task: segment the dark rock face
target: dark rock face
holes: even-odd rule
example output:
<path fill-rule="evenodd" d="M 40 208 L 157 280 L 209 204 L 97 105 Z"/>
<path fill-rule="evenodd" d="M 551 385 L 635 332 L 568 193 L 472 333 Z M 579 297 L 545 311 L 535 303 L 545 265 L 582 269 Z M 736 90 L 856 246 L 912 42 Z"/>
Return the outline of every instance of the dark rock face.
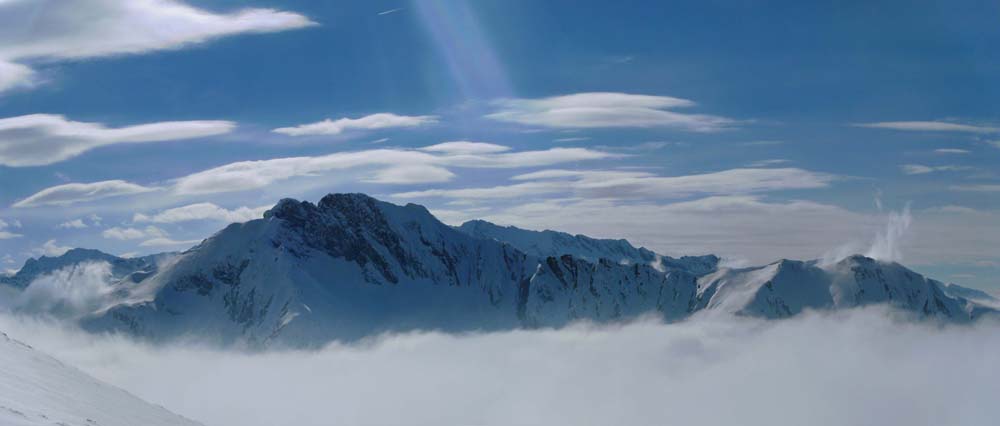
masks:
<path fill-rule="evenodd" d="M 403 249 L 399 236 L 392 230 L 377 204 L 378 200 L 359 194 L 331 194 L 324 197 L 318 205 L 286 199 L 265 214 L 265 218 L 272 217 L 284 220 L 289 228 L 299 235 L 307 246 L 320 250 L 335 258 L 343 258 L 356 263 L 364 269 L 370 264 L 378 273 L 382 281 L 392 284 L 399 283 L 399 278 L 390 267 L 389 257 L 404 268 L 405 273 L 416 275 L 421 272 L 419 263 Z"/>
<path fill-rule="evenodd" d="M 650 265 L 642 264 L 627 265 L 605 259 L 593 262 L 564 255 L 559 257 L 547 257 L 527 286 L 522 309 L 525 325 L 540 326 L 560 325 L 579 319 L 610 321 L 634 318 L 644 314 L 655 313 L 670 321 L 685 318 L 697 309 L 697 276 L 682 269 L 661 271 Z"/>

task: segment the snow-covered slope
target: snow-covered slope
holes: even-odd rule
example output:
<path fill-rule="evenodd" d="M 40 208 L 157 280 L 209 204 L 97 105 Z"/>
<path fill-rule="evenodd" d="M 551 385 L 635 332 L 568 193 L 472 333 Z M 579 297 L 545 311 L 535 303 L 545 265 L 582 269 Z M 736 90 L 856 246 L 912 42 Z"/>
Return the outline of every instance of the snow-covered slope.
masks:
<path fill-rule="evenodd" d="M 625 265 L 603 258 L 593 263 L 566 255 L 558 258 L 548 257 L 538 267 L 537 271 L 523 290 L 523 303 L 519 305 L 521 318 L 525 325 L 533 326 L 546 325 L 561 325 L 573 320 L 584 319 L 599 321 L 617 320 L 636 317 L 643 314 L 659 313 L 667 320 L 681 319 L 692 313 L 696 307 L 697 277 L 686 270 L 670 270 L 665 273 L 647 264 Z"/>
<path fill-rule="evenodd" d="M 0 332 L 0 424 L 7 426 L 63 425 L 70 426 L 195 426 L 200 424 L 170 412 L 159 406 L 150 404 L 116 387 L 103 383 L 24 344 L 9 338 Z"/>
<path fill-rule="evenodd" d="M 278 339 L 295 342 L 321 342 L 334 338 L 357 338 L 382 331 L 421 328 L 456 330 L 507 328 L 517 326 L 516 307 L 519 284 L 529 278 L 538 262 L 508 245 L 469 236 L 437 221 L 425 208 L 416 205 L 398 206 L 358 194 L 339 194 L 326 196 L 317 204 L 284 199 L 261 219 L 232 225 L 177 258 L 156 275 L 143 282 L 138 290 L 152 295 L 143 303 L 116 308 L 85 324 L 90 328 L 123 330 L 156 337 L 181 335 L 193 331 L 226 341 L 244 339 L 254 344 Z"/>
<path fill-rule="evenodd" d="M 807 262 L 783 260 L 761 267 L 722 270 L 699 279 L 699 292 L 700 306 L 709 309 L 721 309 L 732 313 L 773 318 L 780 318 L 794 315 L 805 309 L 843 309 L 875 304 L 887 304 L 904 310 L 955 321 L 968 321 L 991 310 L 964 298 L 948 295 L 943 284 L 912 271 L 897 263 L 887 263 L 855 254 L 831 265 L 820 265 L 814 261 Z"/>
<path fill-rule="evenodd" d="M 472 220 L 462 224 L 458 229 L 477 238 L 492 239 L 510 244 L 521 251 L 539 258 L 556 257 L 569 254 L 576 258 L 594 262 L 605 259 L 625 264 L 649 264 L 662 265 L 669 268 L 680 268 L 701 275 L 711 272 L 717 267 L 720 259 L 714 255 L 696 256 L 687 256 L 676 258 L 660 255 L 642 247 L 636 248 L 625 239 L 597 239 L 582 235 L 575 235 L 551 230 L 539 231 L 526 230 L 511 226 L 501 226 L 482 220 Z"/>
<path fill-rule="evenodd" d="M 117 330 L 158 339 L 194 335 L 225 343 L 315 345 L 334 339 L 355 339 L 381 332 L 426 329 L 453 331 L 504 329 L 525 326 L 558 326 L 579 318 L 606 322 L 655 312 L 667 320 L 680 320 L 702 309 L 776 319 L 794 315 L 805 309 L 837 309 L 882 303 L 927 316 L 963 322 L 993 310 L 897 264 L 854 256 L 832 265 L 786 260 L 755 268 L 719 269 L 716 256 L 666 258 L 621 240 L 600 240 L 549 231 L 534 232 L 473 221 L 457 229 L 441 223 L 424 208 L 413 204 L 398 206 L 360 194 L 330 194 L 316 204 L 285 199 L 257 220 L 231 225 L 195 247 L 161 264 L 155 275 L 119 287 L 124 303 L 88 316 L 83 323 L 90 330 Z"/>

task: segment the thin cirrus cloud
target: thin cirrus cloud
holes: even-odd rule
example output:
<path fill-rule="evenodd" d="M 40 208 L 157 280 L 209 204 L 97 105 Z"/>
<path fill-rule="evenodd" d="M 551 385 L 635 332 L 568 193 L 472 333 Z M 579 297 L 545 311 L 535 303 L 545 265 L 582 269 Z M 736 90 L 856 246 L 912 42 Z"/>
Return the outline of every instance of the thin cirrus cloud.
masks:
<path fill-rule="evenodd" d="M 883 122 L 863 123 L 855 124 L 856 127 L 878 128 L 905 131 L 944 132 L 990 133 L 1000 132 L 1000 128 L 948 122 L 936 121 L 893 121 L 891 122 Z"/>
<path fill-rule="evenodd" d="M 420 148 L 421 151 L 452 154 L 486 154 L 510 151 L 510 147 L 491 143 L 464 141 L 451 141 Z"/>
<path fill-rule="evenodd" d="M 530 196 L 568 193 L 593 199 L 644 198 L 675 198 L 701 194 L 742 194 L 783 190 L 820 188 L 828 186 L 835 176 L 796 168 L 747 168 L 684 176 L 661 176 L 646 172 L 611 170 L 544 170 L 515 176 L 511 179 L 522 183 L 489 187 L 452 189 L 436 189 L 396 193 L 393 197 L 406 199 L 413 198 L 438 197 L 461 199 L 506 199 Z"/>
<path fill-rule="evenodd" d="M 230 210 L 208 202 L 204 202 L 168 209 L 153 215 L 137 213 L 133 217 L 133 223 L 176 223 L 193 221 L 210 220 L 224 222 L 244 222 L 261 217 L 270 206 L 264 206 L 253 208 L 243 206 Z"/>
<path fill-rule="evenodd" d="M 150 123 L 114 128 L 110 128 L 98 123 L 72 121 L 60 115 L 42 114 L 27 115 L 0 119 L 0 165 L 18 167 L 47 165 L 66 160 L 98 147 L 117 144 L 158 142 L 189 139 L 219 135 L 231 132 L 236 127 L 235 123 L 228 121 L 177 121 Z"/>
<path fill-rule="evenodd" d="M 60 246 L 55 239 L 48 240 L 40 246 L 32 249 L 31 252 L 37 255 L 53 257 L 61 256 L 73 248 L 69 246 Z"/>
<path fill-rule="evenodd" d="M 101 233 L 102 237 L 106 239 L 125 240 L 133 240 L 145 238 L 160 238 L 168 236 L 166 232 L 159 228 L 152 226 L 148 226 L 143 229 L 128 227 L 114 227 L 106 229 Z"/>
<path fill-rule="evenodd" d="M 190 246 L 199 242 L 200 240 L 173 240 L 166 231 L 157 227 L 151 225 L 144 228 L 124 227 L 115 227 L 107 229 L 102 232 L 102 238 L 125 241 L 140 240 L 145 240 L 138 244 L 141 247 L 165 247 Z"/>
<path fill-rule="evenodd" d="M 954 185 L 950 187 L 953 190 L 973 192 L 1000 192 L 1000 184 L 972 184 L 970 185 Z"/>
<path fill-rule="evenodd" d="M 90 227 L 81 219 L 75 219 L 60 223 L 57 227 L 59 229 L 81 229 Z"/>
<path fill-rule="evenodd" d="M 109 180 L 90 183 L 72 183 L 54 186 L 42 190 L 14 204 L 14 208 L 21 208 L 47 206 L 58 206 L 119 196 L 139 194 L 156 190 L 156 188 L 147 187 L 121 180 Z"/>
<path fill-rule="evenodd" d="M 196 239 L 190 240 L 177 240 L 167 237 L 157 237 L 142 242 L 138 245 L 141 247 L 189 247 L 202 241 Z"/>
<path fill-rule="evenodd" d="M 606 92 L 591 92 L 535 99 L 504 99 L 493 102 L 498 109 L 485 117 L 499 121 L 553 128 L 668 128 L 696 132 L 710 132 L 723 130 L 736 126 L 737 120 L 712 115 L 676 112 L 671 109 L 692 107 L 696 104 L 690 100 L 672 97 Z"/>
<path fill-rule="evenodd" d="M 936 172 L 957 171 L 971 170 L 973 168 L 966 166 L 950 165 L 934 166 L 930 166 L 918 164 L 906 164 L 899 167 L 904 174 L 911 175 L 927 174 Z"/>
<path fill-rule="evenodd" d="M 970 152 L 969 150 L 953 148 L 942 148 L 938 149 L 934 149 L 934 153 L 939 154 L 969 154 Z"/>
<path fill-rule="evenodd" d="M 437 123 L 437 117 L 428 115 L 416 116 L 406 116 L 389 113 L 378 113 L 353 119 L 349 118 L 342 118 L 335 120 L 326 119 L 322 121 L 290 127 L 278 128 L 271 130 L 276 133 L 294 136 L 338 135 L 350 130 L 376 130 L 381 129 L 414 127 Z"/>
<path fill-rule="evenodd" d="M 216 13 L 194 7 L 177 0 L 78 0 L 53 2 L 10 1 L 0 2 L 0 27 L 5 29 L 0 35 L 0 92 L 15 88 L 30 87 L 39 83 L 38 73 L 24 62 L 51 62 L 143 53 L 154 51 L 179 48 L 237 34 L 277 32 L 307 27 L 316 24 L 305 16 L 290 12 L 261 8 L 249 8 L 230 13 Z"/>
<path fill-rule="evenodd" d="M 12 224 L 0 219 L 0 240 L 18 238 L 23 235 L 9 231 L 8 229 L 12 227 L 18 227 L 19 222 L 15 222 Z"/>
<path fill-rule="evenodd" d="M 614 158 L 614 154 L 582 148 L 554 148 L 546 150 L 476 154 L 468 153 L 433 152 L 404 149 L 382 149 L 335 153 L 321 156 L 283 158 L 255 161 L 246 161 L 233 163 L 185 176 L 176 180 L 173 190 L 180 194 L 202 194 L 245 190 L 261 188 L 276 182 L 296 177 L 317 175 L 332 171 L 369 167 L 378 168 L 375 174 L 365 180 L 370 182 L 400 184 L 437 183 L 449 180 L 454 176 L 448 167 L 465 168 L 513 168 L 543 166 L 570 162 Z"/>
<path fill-rule="evenodd" d="M 437 183 L 451 180 L 455 175 L 448 168 L 516 168 L 545 166 L 582 161 L 615 158 L 619 155 L 583 148 L 556 148 L 534 151 L 470 153 L 469 146 L 452 145 L 444 149 L 431 145 L 431 152 L 414 149 L 379 149 L 336 153 L 319 156 L 292 157 L 232 163 L 177 178 L 164 188 L 144 186 L 120 180 L 64 184 L 44 189 L 14 204 L 14 207 L 29 207 L 65 205 L 118 196 L 139 194 L 160 189 L 170 189 L 176 195 L 192 195 L 240 191 L 262 188 L 277 182 L 298 177 L 318 176 L 332 171 L 365 168 L 375 169 L 361 181 L 376 183 L 397 184 Z M 471 150 L 483 151 L 484 147 L 480 145 Z M 488 149 L 496 152 L 498 145 Z"/>

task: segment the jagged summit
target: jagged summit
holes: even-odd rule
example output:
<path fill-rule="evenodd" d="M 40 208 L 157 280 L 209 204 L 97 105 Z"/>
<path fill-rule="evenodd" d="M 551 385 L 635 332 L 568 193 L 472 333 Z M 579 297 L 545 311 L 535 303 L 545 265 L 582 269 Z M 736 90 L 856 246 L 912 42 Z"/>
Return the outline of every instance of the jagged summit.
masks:
<path fill-rule="evenodd" d="M 155 271 L 159 262 L 174 254 L 168 253 L 132 258 L 124 258 L 112 255 L 95 249 L 73 248 L 59 256 L 43 256 L 26 260 L 21 269 L 11 276 L 0 276 L 0 283 L 22 289 L 26 287 L 35 279 L 40 276 L 69 266 L 87 262 L 106 262 L 110 264 L 112 275 L 119 279 L 137 272 L 151 273 Z"/>
<path fill-rule="evenodd" d="M 282 199 L 260 219 L 230 225 L 193 248 L 132 279 L 117 282 L 123 303 L 84 318 L 88 330 L 117 330 L 156 339 L 195 335 L 219 341 L 264 344 L 318 345 L 333 339 L 355 339 L 386 331 L 421 329 L 460 331 L 563 325 L 575 320 L 614 321 L 655 312 L 668 321 L 681 320 L 700 311 L 716 311 L 767 318 L 785 318 L 807 310 L 842 309 L 883 303 L 924 316 L 962 322 L 995 312 L 988 306 L 895 263 L 886 263 L 862 256 L 851 256 L 833 264 L 783 259 L 765 266 L 725 269 L 714 255 L 673 258 L 635 247 L 626 240 L 599 239 L 553 231 L 532 231 L 475 220 L 454 228 L 439 221 L 425 208 L 416 204 L 396 205 L 361 194 L 330 194 L 315 202 Z M 47 260 L 53 267 L 98 254 L 79 250 L 59 261 Z M 112 258 L 106 261 L 124 268 L 143 268 L 138 259 Z"/>

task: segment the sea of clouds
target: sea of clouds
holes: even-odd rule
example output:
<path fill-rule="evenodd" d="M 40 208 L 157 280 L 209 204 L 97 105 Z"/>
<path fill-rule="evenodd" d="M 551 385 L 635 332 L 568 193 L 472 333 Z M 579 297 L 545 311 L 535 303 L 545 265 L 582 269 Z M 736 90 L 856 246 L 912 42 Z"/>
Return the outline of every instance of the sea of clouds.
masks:
<path fill-rule="evenodd" d="M 240 352 L 195 345 L 154 346 L 119 336 L 90 335 L 60 324 L 31 317 L 0 315 L 0 329 L 94 376 L 207 425 L 601 425 L 986 425 L 1000 419 L 1000 362 L 1000 324 L 992 321 L 963 326 L 903 320 L 885 309 L 868 309 L 834 313 L 810 313 L 788 320 L 766 321 L 722 315 L 700 316 L 681 323 L 665 324 L 653 319 L 608 326 L 581 323 L 564 329 L 454 335 L 430 332 L 387 335 L 354 344 L 335 344 L 313 351 Z"/>

